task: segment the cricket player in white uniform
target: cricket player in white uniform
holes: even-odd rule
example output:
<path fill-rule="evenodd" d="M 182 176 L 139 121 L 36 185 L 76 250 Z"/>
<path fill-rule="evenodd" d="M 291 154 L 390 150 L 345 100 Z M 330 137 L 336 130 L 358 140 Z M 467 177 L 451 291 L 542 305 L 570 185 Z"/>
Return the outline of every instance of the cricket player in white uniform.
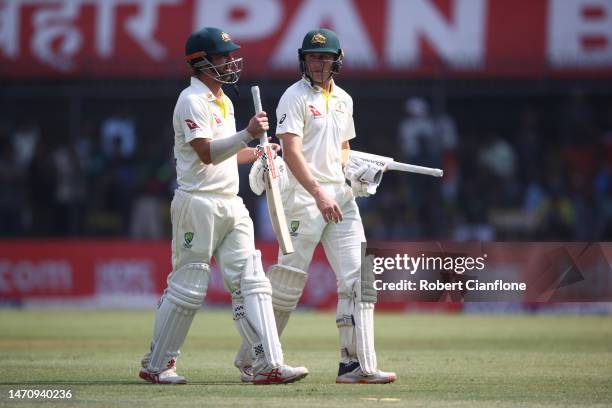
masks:
<path fill-rule="evenodd" d="M 309 373 L 304 367 L 291 367 L 284 364 L 283 355 L 276 328 L 271 298 L 272 287 L 262 268 L 260 252 L 255 249 L 252 221 L 238 193 L 238 163 L 253 163 L 256 157 L 254 150 L 245 146 L 268 128 L 267 116 L 264 111 L 251 118 L 246 129 L 236 133 L 233 104 L 221 89 L 222 84 L 233 84 L 237 82 L 242 66 L 242 59 L 234 59 L 231 54 L 240 48 L 226 32 L 208 27 L 193 33 L 186 42 L 186 59 L 192 71 L 191 85 L 180 94 L 174 111 L 173 124 L 175 135 L 174 149 L 178 186 L 171 204 L 172 234 L 172 270 L 167 279 L 168 285 L 157 307 L 151 351 L 144 355 L 139 376 L 150 383 L 183 384 L 187 381 L 176 372 L 176 362 L 195 314 L 202 305 L 210 276 L 210 259 L 214 256 L 223 276 L 225 286 L 232 294 L 234 320 L 253 360 L 253 382 L 257 384 L 285 383 L 299 380 Z"/>
<path fill-rule="evenodd" d="M 378 370 L 374 344 L 373 312 L 377 294 L 371 285 L 361 285 L 361 244 L 366 240 L 355 196 L 368 196 L 368 183 L 361 177 L 369 170 L 370 164 L 348 162 L 349 140 L 355 137 L 352 97 L 334 83 L 333 76 L 340 71 L 343 55 L 336 34 L 329 29 L 317 29 L 307 33 L 298 52 L 302 79 L 288 88 L 281 98 L 276 112 L 278 121 L 276 132 L 283 146 L 283 157 L 289 169 L 287 180 L 281 182 L 283 202 L 295 252 L 285 256 L 279 251 L 278 264 L 272 266 L 267 274 L 273 286 L 272 300 L 279 334 L 284 330 L 291 313 L 296 307 L 306 282 L 307 272 L 316 244 L 322 243 L 328 260 L 336 276 L 338 285 L 337 325 L 340 339 L 340 363 L 336 383 L 360 383 L 373 384 L 394 382 L 396 377 L 395 373 Z M 251 170 L 250 183 L 255 193 L 262 193 L 261 165 L 256 163 Z M 244 376 L 244 369 L 250 362 L 245 343 L 237 355 L 235 363 Z M 345 178 L 351 182 L 351 186 L 346 185 Z"/>

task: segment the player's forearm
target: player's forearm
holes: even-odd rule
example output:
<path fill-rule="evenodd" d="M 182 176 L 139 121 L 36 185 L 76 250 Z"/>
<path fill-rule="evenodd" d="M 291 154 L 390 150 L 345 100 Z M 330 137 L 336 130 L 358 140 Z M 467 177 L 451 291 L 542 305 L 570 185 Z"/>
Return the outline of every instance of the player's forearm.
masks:
<path fill-rule="evenodd" d="M 341 158 L 341 162 L 343 167 L 345 166 L 349 159 L 350 150 L 350 146 L 349 141 L 344 141 L 342 144 Z"/>
<path fill-rule="evenodd" d="M 247 143 L 253 139 L 253 136 L 245 129 L 231 136 L 225 138 L 212 140 L 210 143 L 210 160 L 212 164 L 218 164 L 231 157 L 239 151 L 247 147 Z"/>
<path fill-rule="evenodd" d="M 204 164 L 218 164 L 244 149 L 245 150 L 246 145 L 252 138 L 251 134 L 248 131 L 244 130 L 226 138 L 218 139 L 198 138 L 191 141 L 190 144 Z M 249 161 L 245 161 L 244 163 L 252 163 L 253 159 Z M 246 152 L 245 157 L 248 155 Z"/>
<path fill-rule="evenodd" d="M 320 193 L 321 187 L 312 174 L 305 159 L 301 153 L 302 152 L 292 152 L 286 151 L 284 157 L 285 161 L 291 172 L 297 180 L 304 188 L 309 193 L 316 198 Z"/>
<path fill-rule="evenodd" d="M 255 148 L 247 147 L 238 151 L 237 156 L 238 165 L 239 164 L 251 164 L 257 159 L 256 150 Z"/>

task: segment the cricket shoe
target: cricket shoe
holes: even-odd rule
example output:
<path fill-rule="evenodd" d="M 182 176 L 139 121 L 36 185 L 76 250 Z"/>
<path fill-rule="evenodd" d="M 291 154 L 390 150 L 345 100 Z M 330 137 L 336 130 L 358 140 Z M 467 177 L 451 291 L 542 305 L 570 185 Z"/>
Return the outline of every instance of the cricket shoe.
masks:
<path fill-rule="evenodd" d="M 304 367 L 293 367 L 286 365 L 281 365 L 280 367 L 274 368 L 265 367 L 264 369 L 253 376 L 253 384 L 257 385 L 278 384 L 291 383 L 300 380 L 308 375 L 308 370 Z"/>
<path fill-rule="evenodd" d="M 187 382 L 185 377 L 181 376 L 176 373 L 176 367 L 172 367 L 158 373 L 153 373 L 149 371 L 145 368 L 141 368 L 139 373 L 139 377 L 148 382 L 155 384 L 186 384 Z"/>
<path fill-rule="evenodd" d="M 352 362 L 348 363 L 340 363 L 338 375 L 336 379 L 336 383 L 341 384 L 385 384 L 394 382 L 397 378 L 396 374 L 393 372 L 376 371 L 376 373 L 369 375 L 364 374 L 358 362 Z"/>
<path fill-rule="evenodd" d="M 240 378 L 242 382 L 248 383 L 252 383 L 254 378 L 252 366 L 248 365 L 244 366 L 240 366 L 239 364 L 235 363 L 236 368 L 238 368 L 240 372 Z"/>

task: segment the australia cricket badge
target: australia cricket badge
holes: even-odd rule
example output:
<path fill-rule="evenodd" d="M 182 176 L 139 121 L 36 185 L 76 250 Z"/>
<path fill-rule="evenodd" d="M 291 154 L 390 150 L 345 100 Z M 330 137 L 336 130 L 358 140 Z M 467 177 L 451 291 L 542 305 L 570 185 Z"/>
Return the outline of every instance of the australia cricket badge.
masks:
<path fill-rule="evenodd" d="M 186 232 L 184 235 L 184 245 L 183 243 L 184 248 L 189 249 L 193 246 L 192 241 L 193 241 L 194 233 L 192 232 Z"/>
<path fill-rule="evenodd" d="M 290 224 L 290 235 L 294 237 L 295 237 L 298 235 L 297 231 L 299 227 L 300 223 L 300 221 L 298 220 L 292 220 Z"/>

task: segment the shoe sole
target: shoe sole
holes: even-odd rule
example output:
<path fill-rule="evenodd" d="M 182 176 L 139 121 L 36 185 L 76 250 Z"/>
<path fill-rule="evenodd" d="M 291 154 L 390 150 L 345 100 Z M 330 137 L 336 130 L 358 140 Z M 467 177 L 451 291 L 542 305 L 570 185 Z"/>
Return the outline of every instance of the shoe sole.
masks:
<path fill-rule="evenodd" d="M 143 370 L 142 369 L 139 373 L 139 377 L 144 380 L 150 383 L 154 384 L 173 385 L 177 384 L 175 385 L 187 384 L 186 380 L 176 381 L 172 382 L 168 381 L 160 381 L 158 377 L 158 376 L 155 375 L 150 373 Z"/>
<path fill-rule="evenodd" d="M 386 384 L 391 383 L 396 381 L 397 377 L 393 376 L 395 377 L 390 377 L 388 378 L 375 380 L 361 379 L 341 379 L 337 378 L 336 380 L 336 384 Z"/>
<path fill-rule="evenodd" d="M 254 386 L 255 385 L 263 385 L 282 384 L 286 384 L 295 382 L 300 380 L 306 377 L 309 373 L 307 372 L 295 376 L 283 379 L 279 381 L 262 380 L 258 381 L 253 381 Z"/>
<path fill-rule="evenodd" d="M 241 382 L 246 383 L 253 383 L 253 376 L 249 376 L 244 374 L 241 374 L 240 377 Z"/>

